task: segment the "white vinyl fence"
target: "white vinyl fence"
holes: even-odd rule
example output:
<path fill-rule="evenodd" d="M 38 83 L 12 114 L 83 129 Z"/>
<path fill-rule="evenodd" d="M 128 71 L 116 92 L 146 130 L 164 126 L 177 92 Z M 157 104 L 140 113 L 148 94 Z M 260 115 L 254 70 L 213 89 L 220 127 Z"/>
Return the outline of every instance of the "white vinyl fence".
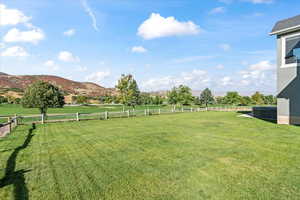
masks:
<path fill-rule="evenodd" d="M 17 126 L 21 124 L 42 123 L 41 124 L 53 122 L 77 121 L 90 120 L 106 120 L 116 118 L 126 118 L 135 117 L 156 115 L 181 113 L 192 112 L 217 111 L 231 112 L 232 111 L 236 112 L 239 111 L 252 111 L 252 107 L 244 107 L 238 106 L 240 107 L 220 107 L 198 108 L 176 107 L 169 109 L 165 108 L 157 109 L 131 110 L 116 112 L 111 112 L 105 111 L 107 112 L 93 113 L 76 113 L 54 114 L 47 114 L 47 116 L 41 115 L 42 114 L 34 115 L 19 116 L 15 115 L 14 117 L 8 116 L 0 116 L 0 119 L 6 119 L 8 122 L 0 124 L 0 137 L 4 137 L 9 133 Z"/>
<path fill-rule="evenodd" d="M 4 137 L 11 132 L 14 128 L 18 126 L 18 117 L 16 116 L 12 118 L 10 117 L 0 117 L 3 119 L 7 119 L 7 122 L 3 123 L 0 123 L 0 138 L 3 137 Z"/>

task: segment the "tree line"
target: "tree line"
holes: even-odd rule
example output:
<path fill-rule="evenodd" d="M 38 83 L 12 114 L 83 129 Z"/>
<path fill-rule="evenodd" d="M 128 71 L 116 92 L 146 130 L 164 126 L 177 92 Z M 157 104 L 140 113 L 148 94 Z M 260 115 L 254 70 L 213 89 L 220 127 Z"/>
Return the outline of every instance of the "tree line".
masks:
<path fill-rule="evenodd" d="M 177 105 L 195 105 L 207 107 L 211 105 L 238 105 L 242 106 L 255 105 L 276 105 L 276 98 L 272 95 L 264 95 L 258 92 L 255 93 L 251 96 L 242 96 L 236 91 L 229 92 L 224 96 L 214 96 L 211 90 L 207 88 L 201 92 L 200 96 L 193 96 L 192 91 L 188 86 L 182 85 L 173 88 L 164 95 L 154 95 L 150 93 L 141 92 L 135 79 L 131 74 L 125 75 L 123 74 L 115 87 L 118 95 L 112 95 L 108 94 L 100 97 L 93 98 L 93 100 L 97 100 L 101 103 L 111 104 L 112 103 L 125 105 L 134 107 L 138 105 L 160 105 L 164 104 Z M 59 88 L 49 83 L 41 81 L 37 81 L 28 87 L 25 91 L 22 99 L 15 100 L 9 102 L 9 99 L 3 96 L 0 96 L 0 103 L 20 103 L 27 108 L 38 108 L 42 114 L 46 114 L 48 108 L 54 108 L 63 107 L 65 103 L 63 92 L 59 90 Z M 72 96 L 72 102 L 79 104 L 87 104 L 91 98 L 84 96 Z"/>
<path fill-rule="evenodd" d="M 116 87 L 118 94 L 117 96 L 109 95 L 102 96 L 97 99 L 102 103 L 112 103 L 121 104 L 134 107 L 138 105 L 160 105 L 164 104 L 179 105 L 197 105 L 201 106 L 218 105 L 238 105 L 242 106 L 259 105 L 276 105 L 276 97 L 272 95 L 265 95 L 258 92 L 255 93 L 251 96 L 242 96 L 236 91 L 229 92 L 224 96 L 214 96 L 211 90 L 207 88 L 201 92 L 200 96 L 193 96 L 192 91 L 188 86 L 182 85 L 175 87 L 168 91 L 166 95 L 154 95 L 150 93 L 140 92 L 138 85 L 133 76 L 129 74 L 130 75 L 122 75 L 117 84 Z M 87 104 L 88 99 L 80 96 L 76 98 L 87 100 L 85 102 Z M 85 103 L 82 101 L 77 101 L 77 103 Z"/>

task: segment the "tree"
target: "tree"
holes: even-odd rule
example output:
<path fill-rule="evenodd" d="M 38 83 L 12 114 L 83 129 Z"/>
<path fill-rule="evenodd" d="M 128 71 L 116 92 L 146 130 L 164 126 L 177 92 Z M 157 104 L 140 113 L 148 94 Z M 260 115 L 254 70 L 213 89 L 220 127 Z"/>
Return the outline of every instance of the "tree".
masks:
<path fill-rule="evenodd" d="M 131 74 L 127 75 L 124 75 L 124 73 L 118 81 L 118 85 L 117 83 L 116 88 L 117 89 L 119 93 L 119 97 L 120 103 L 121 103 L 128 106 L 136 106 L 140 101 L 140 91 L 139 89 L 136 81 Z"/>
<path fill-rule="evenodd" d="M 220 96 L 217 96 L 216 99 L 216 103 L 219 105 L 224 104 L 224 97 Z"/>
<path fill-rule="evenodd" d="M 87 104 L 88 102 L 88 98 L 85 96 L 77 96 L 76 99 L 76 103 L 79 104 Z"/>
<path fill-rule="evenodd" d="M 7 96 L 7 102 L 10 104 L 14 104 L 16 98 L 12 96 Z"/>
<path fill-rule="evenodd" d="M 114 102 L 114 99 L 112 95 L 108 94 L 104 95 L 106 96 L 100 96 L 99 98 L 99 102 L 103 104 L 105 103 L 106 104 L 110 104 Z"/>
<path fill-rule="evenodd" d="M 264 104 L 264 95 L 260 94 L 262 93 L 256 92 L 255 91 L 255 95 L 254 93 L 251 98 L 253 102 L 257 105 L 261 105 Z"/>
<path fill-rule="evenodd" d="M 163 104 L 163 98 L 161 96 L 157 95 L 156 96 L 152 98 L 153 104 L 155 105 L 159 105 Z"/>
<path fill-rule="evenodd" d="M 21 103 L 21 99 L 19 98 L 15 98 L 14 103 L 15 104 L 20 104 Z"/>
<path fill-rule="evenodd" d="M 178 102 L 178 95 L 177 88 L 175 87 L 173 87 L 172 90 L 167 93 L 168 103 L 172 105 L 176 105 Z"/>
<path fill-rule="evenodd" d="M 22 99 L 22 103 L 23 107 L 30 108 L 37 108 L 40 110 L 41 114 L 46 114 L 48 108 L 56 108 L 61 107 L 65 104 L 63 95 L 58 88 L 51 84 L 46 82 L 41 81 L 37 81 L 28 87 L 25 91 L 24 95 Z"/>
<path fill-rule="evenodd" d="M 194 100 L 194 104 L 197 105 L 201 105 L 200 97 L 195 97 Z"/>
<path fill-rule="evenodd" d="M 152 104 L 152 99 L 149 93 L 141 93 L 140 96 L 140 103 L 138 104 L 144 105 L 148 105 Z"/>
<path fill-rule="evenodd" d="M 263 97 L 264 104 L 269 105 L 275 105 L 276 103 L 276 97 L 275 97 L 272 95 L 268 95 Z"/>
<path fill-rule="evenodd" d="M 188 105 L 192 102 L 193 98 L 191 90 L 188 86 L 180 85 L 178 88 L 178 93 L 177 98 L 178 96 L 178 102 L 182 105 Z"/>
<path fill-rule="evenodd" d="M 248 96 L 244 96 L 242 97 L 241 97 L 240 101 L 240 105 L 245 106 L 251 105 L 253 103 L 252 99 Z"/>
<path fill-rule="evenodd" d="M 6 97 L 2 96 L 0 96 L 0 104 L 7 103 L 8 101 Z"/>
<path fill-rule="evenodd" d="M 201 104 L 204 104 L 207 108 L 208 106 L 208 104 L 213 104 L 215 100 L 214 99 L 214 98 L 210 89 L 206 88 L 200 95 L 200 100 Z"/>
<path fill-rule="evenodd" d="M 234 105 L 238 105 L 240 102 L 241 96 L 237 93 L 239 92 L 227 92 L 226 96 L 224 98 L 224 102 L 225 104 Z"/>

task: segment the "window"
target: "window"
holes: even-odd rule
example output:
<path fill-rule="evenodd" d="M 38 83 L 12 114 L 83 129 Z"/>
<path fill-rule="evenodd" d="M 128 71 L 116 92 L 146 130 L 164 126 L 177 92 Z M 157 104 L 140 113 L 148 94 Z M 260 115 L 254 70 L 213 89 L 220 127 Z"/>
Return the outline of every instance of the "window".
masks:
<path fill-rule="evenodd" d="M 285 60 L 285 64 L 287 64 L 300 63 L 300 36 L 294 36 L 296 37 L 291 37 L 286 39 L 286 47 Z"/>

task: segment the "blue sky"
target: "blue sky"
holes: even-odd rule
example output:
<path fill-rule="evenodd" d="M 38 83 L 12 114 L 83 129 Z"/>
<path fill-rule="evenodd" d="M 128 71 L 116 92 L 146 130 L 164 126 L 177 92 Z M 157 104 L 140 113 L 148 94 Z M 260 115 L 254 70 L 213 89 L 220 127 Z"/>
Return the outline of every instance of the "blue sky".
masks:
<path fill-rule="evenodd" d="M 274 24 L 278 20 L 298 15 L 300 2 L 292 0 L 162 0 L 46 0 L 1 0 L 0 41 L 0 67 L 3 72 L 16 75 L 27 74 L 48 74 L 61 76 L 78 81 L 92 81 L 106 87 L 113 87 L 122 73 L 130 73 L 134 75 L 143 91 L 165 90 L 180 84 L 188 85 L 194 90 L 201 90 L 206 87 L 210 87 L 217 95 L 230 90 L 236 90 L 244 94 L 249 94 L 255 91 L 260 91 L 266 93 L 275 93 L 276 83 L 275 71 L 276 55 L 276 47 L 275 38 L 268 35 Z"/>

